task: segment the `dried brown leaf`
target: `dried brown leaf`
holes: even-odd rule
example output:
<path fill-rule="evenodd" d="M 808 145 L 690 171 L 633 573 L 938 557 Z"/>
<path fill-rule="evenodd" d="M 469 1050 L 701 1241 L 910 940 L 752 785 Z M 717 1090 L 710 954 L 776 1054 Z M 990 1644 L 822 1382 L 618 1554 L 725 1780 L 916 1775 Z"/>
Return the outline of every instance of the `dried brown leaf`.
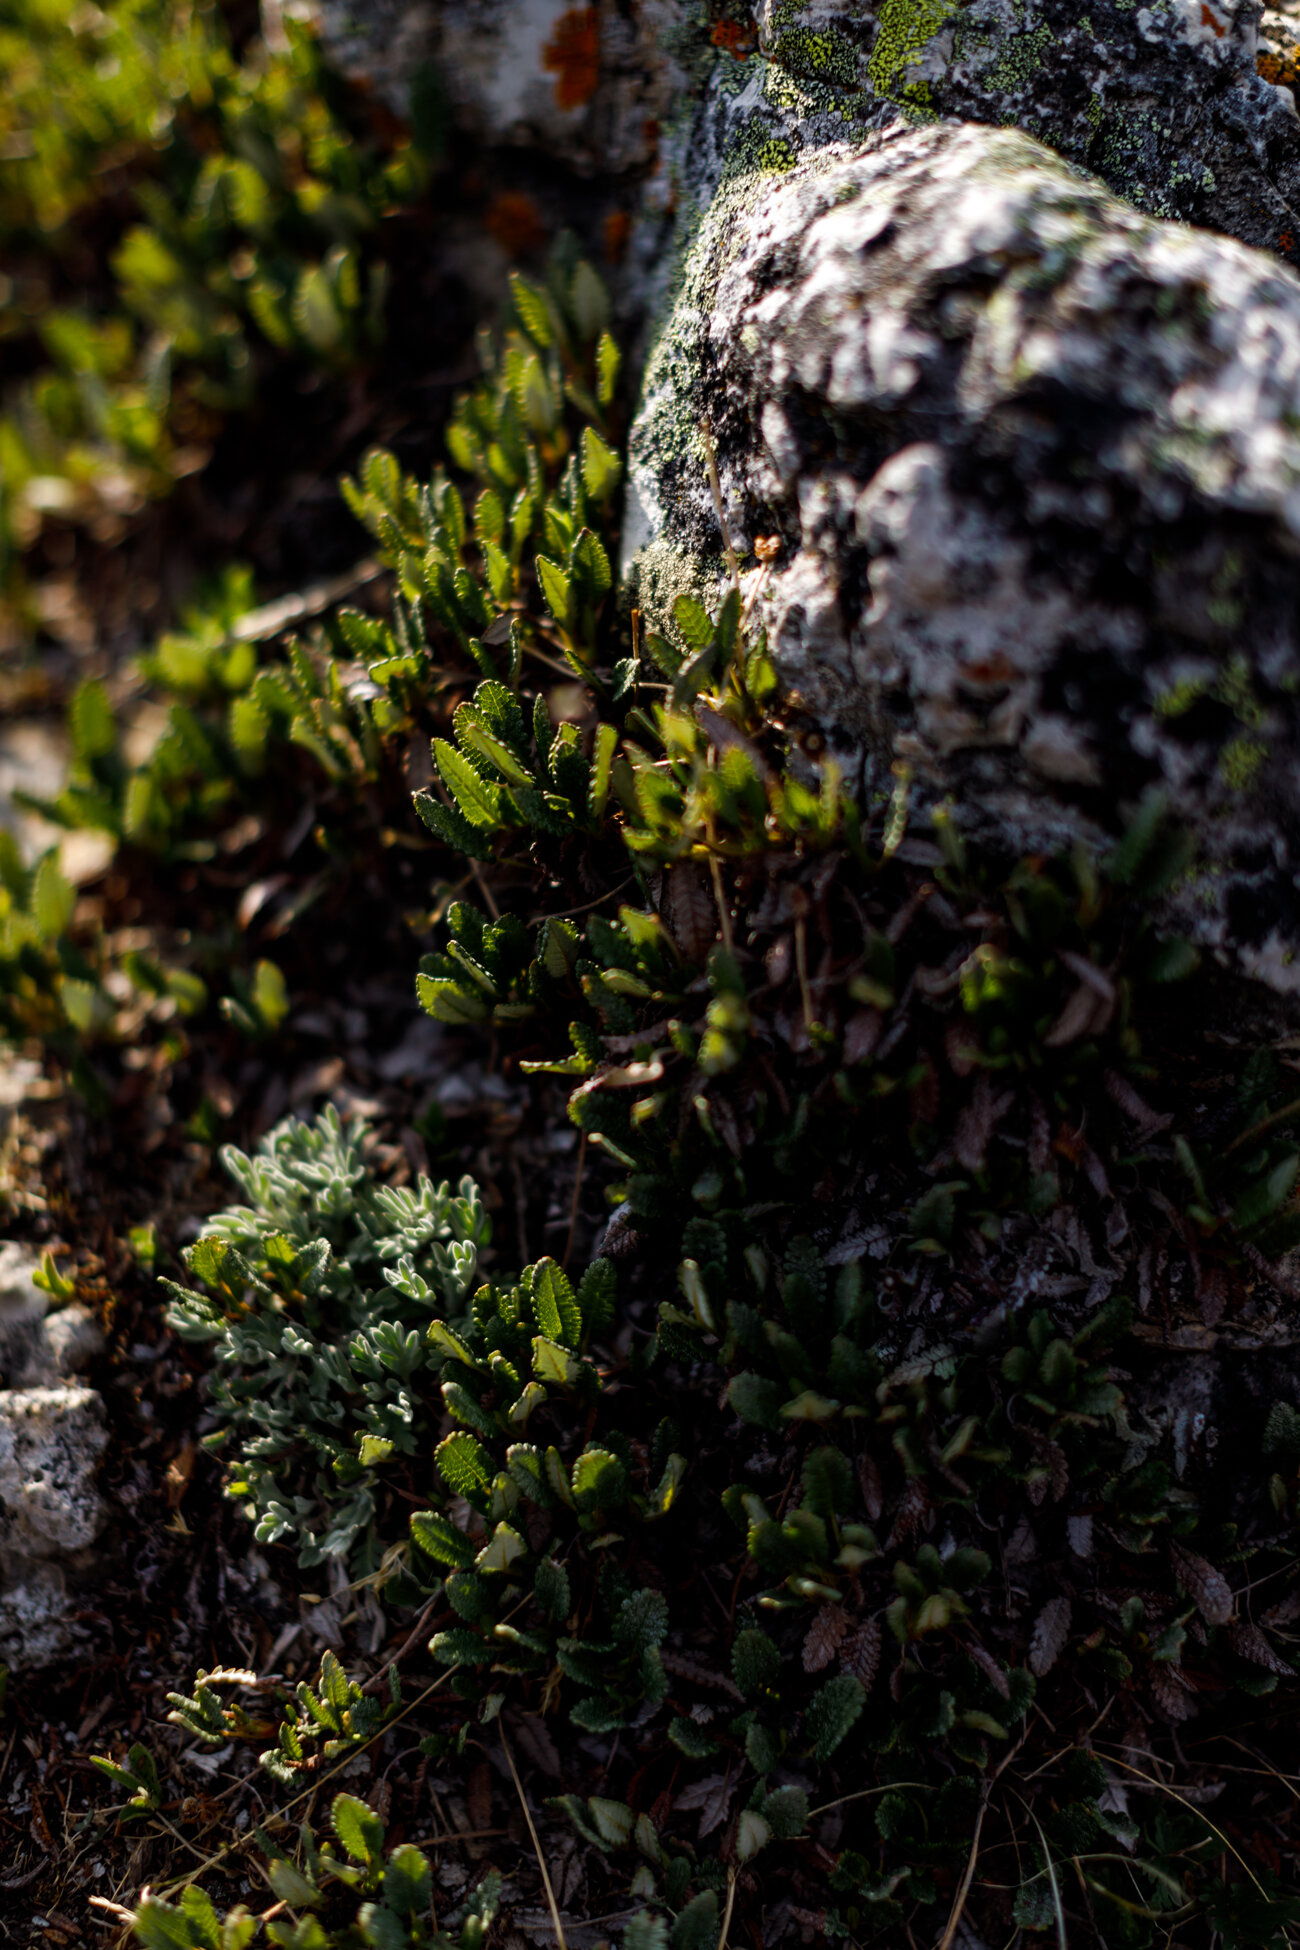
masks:
<path fill-rule="evenodd" d="M 842 1606 L 834 1603 L 821 1607 L 814 1617 L 804 1640 L 802 1659 L 804 1670 L 809 1673 L 820 1671 L 830 1664 L 848 1631 L 850 1621 Z"/>
<path fill-rule="evenodd" d="M 708 1776 L 686 1788 L 676 1799 L 674 1805 L 679 1812 L 700 1812 L 699 1835 L 702 1840 L 721 1827 L 727 1818 L 733 1794 L 733 1787 L 729 1773 Z"/>
<path fill-rule="evenodd" d="M 474 1767 L 469 1774 L 466 1797 L 468 1814 L 472 1828 L 477 1831 L 487 1830 L 492 1824 L 492 1793 L 490 1767 L 484 1760 Z"/>
<path fill-rule="evenodd" d="M 1214 1328 L 1223 1316 L 1228 1298 L 1228 1281 L 1223 1268 L 1217 1265 L 1201 1266 L 1199 1286 L 1199 1298 L 1202 1321 L 1207 1328 Z"/>
<path fill-rule="evenodd" d="M 1208 1623 L 1218 1627 L 1227 1624 L 1233 1613 L 1233 1594 L 1226 1578 L 1205 1559 L 1177 1542 L 1170 1544 L 1170 1559 L 1176 1578 Z"/>
<path fill-rule="evenodd" d="M 872 1523 L 878 1522 L 883 1514 L 884 1502 L 883 1482 L 878 1464 L 870 1452 L 863 1452 L 858 1463 L 858 1481 L 866 1514 Z"/>
<path fill-rule="evenodd" d="M 883 1642 L 883 1635 L 880 1619 L 873 1617 L 865 1620 L 845 1639 L 840 1648 L 840 1662 L 842 1670 L 858 1679 L 866 1691 L 870 1690 L 879 1666 Z"/>
<path fill-rule="evenodd" d="M 743 1147 L 741 1131 L 734 1109 L 724 1096 L 715 1091 L 708 1096 L 708 1113 L 719 1138 L 736 1159 L 741 1158 Z"/>
<path fill-rule="evenodd" d="M 1293 1590 L 1266 1611 L 1263 1615 L 1263 1623 L 1271 1627 L 1277 1627 L 1295 1622 L 1300 1616 L 1300 1587 Z"/>
<path fill-rule="evenodd" d="M 1104 1083 L 1107 1093 L 1120 1110 L 1129 1118 L 1142 1136 L 1153 1135 L 1170 1127 L 1174 1121 L 1172 1113 L 1162 1114 L 1155 1112 L 1140 1096 L 1126 1078 L 1109 1068 L 1104 1074 Z"/>
<path fill-rule="evenodd" d="M 1011 1692 L 1009 1680 L 1003 1667 L 985 1648 L 977 1643 L 972 1642 L 966 1648 L 974 1661 L 979 1667 L 995 1690 L 1002 1698 L 1009 1699 Z"/>
<path fill-rule="evenodd" d="M 1046 1108 L 1036 1095 L 1031 1101 L 1031 1118 L 1028 1156 L 1031 1170 L 1036 1174 L 1044 1174 L 1051 1168 L 1051 1128 Z"/>
<path fill-rule="evenodd" d="M 1104 1028 L 1114 1009 L 1090 985 L 1081 983 L 1066 1002 L 1056 1021 L 1043 1038 L 1044 1045 L 1051 1048 L 1064 1047 Z"/>
<path fill-rule="evenodd" d="M 953 1137 L 953 1152 L 962 1168 L 973 1173 L 983 1168 L 989 1143 L 1014 1100 L 1011 1092 L 994 1094 L 988 1071 L 981 1071 L 976 1080 L 971 1099 L 958 1118 Z"/>
<path fill-rule="evenodd" d="M 1032 1632 L 1027 1661 L 1031 1674 L 1040 1678 L 1050 1671 L 1066 1645 L 1070 1630 L 1072 1611 L 1069 1599 L 1063 1596 L 1057 1596 L 1048 1600 L 1039 1613 Z"/>
<path fill-rule="evenodd" d="M 718 933 L 718 915 L 712 891 L 702 871 L 694 862 L 684 861 L 673 865 L 667 872 L 664 912 L 669 929 L 686 959 L 695 962 L 703 960 Z"/>
<path fill-rule="evenodd" d="M 1231 1648 L 1238 1656 L 1279 1676 L 1294 1677 L 1295 1669 L 1273 1646 L 1265 1634 L 1257 1625 L 1247 1622 L 1239 1622 L 1229 1625 L 1226 1635 Z"/>
<path fill-rule="evenodd" d="M 1060 950 L 1059 960 L 1103 1001 L 1112 1005 L 1117 998 L 1113 981 L 1107 973 L 1085 957 L 1071 950 Z"/>
<path fill-rule="evenodd" d="M 923 1068 L 911 1091 L 911 1112 L 914 1122 L 923 1125 L 932 1124 L 938 1115 L 942 1100 L 941 1084 L 937 1071 L 927 1054 L 923 1059 Z"/>
<path fill-rule="evenodd" d="M 554 1741 L 543 1720 L 534 1714 L 515 1719 L 511 1730 L 517 1745 L 530 1762 L 542 1773 L 552 1779 L 560 1780 L 563 1770 Z"/>
<path fill-rule="evenodd" d="M 929 1508 L 930 1498 L 923 1482 L 919 1477 L 910 1477 L 905 1484 L 887 1541 L 887 1548 L 894 1549 L 909 1538 L 921 1525 Z"/>
<path fill-rule="evenodd" d="M 870 1008 L 856 1010 L 849 1018 L 845 1028 L 843 1048 L 845 1064 L 854 1065 L 867 1061 L 874 1052 L 879 1042 L 883 1025 L 883 1017 L 879 1010 Z"/>
<path fill-rule="evenodd" d="M 1148 1668 L 1147 1677 L 1152 1696 L 1162 1716 L 1171 1722 L 1178 1723 L 1194 1718 L 1196 1709 L 1185 1680 L 1179 1668 L 1170 1664 L 1153 1662 Z"/>
<path fill-rule="evenodd" d="M 977 1066 L 980 1054 L 979 1042 L 971 1028 L 963 1022 L 954 1022 L 947 1027 L 944 1037 L 945 1052 L 954 1074 L 963 1079 L 972 1074 Z"/>
<path fill-rule="evenodd" d="M 890 920 L 885 929 L 886 938 L 894 946 L 900 941 L 923 906 L 938 890 L 933 882 L 923 882 Z"/>
<path fill-rule="evenodd" d="M 671 1676 L 683 1679 L 705 1688 L 721 1691 L 737 1701 L 743 1701 L 744 1695 L 730 1677 L 688 1656 L 665 1649 L 660 1656 L 663 1667 Z"/>

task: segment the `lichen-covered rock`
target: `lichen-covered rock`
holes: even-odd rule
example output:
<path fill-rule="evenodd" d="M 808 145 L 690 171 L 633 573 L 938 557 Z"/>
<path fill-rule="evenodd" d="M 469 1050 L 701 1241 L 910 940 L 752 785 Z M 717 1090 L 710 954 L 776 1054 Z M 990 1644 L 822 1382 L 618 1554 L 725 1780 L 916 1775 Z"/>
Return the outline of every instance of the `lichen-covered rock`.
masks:
<path fill-rule="evenodd" d="M 868 63 L 873 87 L 916 117 L 940 116 L 1017 125 L 1102 178 L 1129 201 L 1151 213 L 1215 227 L 1289 257 L 1300 257 L 1300 118 L 1271 44 L 1258 40 L 1259 0 L 995 0 L 877 0 L 877 33 Z M 1272 10 L 1280 25 L 1290 8 Z"/>
<path fill-rule="evenodd" d="M 651 359 L 632 443 L 631 520 L 644 606 L 660 624 L 677 588 L 718 576 L 720 549 L 699 427 L 712 426 L 727 519 L 739 544 L 771 531 L 785 544 L 763 600 L 778 664 L 872 795 L 906 766 L 923 798 L 951 797 L 963 822 L 1022 852 L 1103 839 L 1153 785 L 1197 834 L 1207 866 L 1189 899 L 1196 931 L 1282 991 L 1300 990 L 1300 282 L 1283 264 L 1226 239 L 1142 217 L 1021 133 L 968 126 L 887 130 L 856 149 L 824 146 L 787 170 L 732 175 L 703 218 Z"/>
<path fill-rule="evenodd" d="M 106 1510 L 95 1479 L 107 1440 L 103 1403 L 95 1391 L 77 1385 L 0 1391 L 0 1551 L 48 1558 L 79 1551 L 94 1542 L 106 1522 Z"/>
<path fill-rule="evenodd" d="M 738 18 L 714 18 L 680 0 L 639 0 L 604 9 L 556 0 L 317 0 L 321 33 L 343 70 L 373 86 L 401 115 L 412 113 L 413 92 L 431 100 L 430 75 L 458 124 L 483 142 L 529 147 L 582 169 L 617 174 L 650 169 L 649 207 L 692 207 L 716 185 L 717 98 L 748 91 L 764 119 L 773 112 L 786 123 L 780 140 L 797 153 L 827 138 L 902 120 L 966 119 L 1018 127 L 1040 138 L 1146 212 L 1219 228 L 1248 242 L 1300 259 L 1300 122 L 1295 99 L 1300 12 L 1293 0 L 1274 0 L 1260 28 L 1260 0 L 830 0 L 757 0 L 752 31 Z"/>
<path fill-rule="evenodd" d="M 672 112 L 684 80 L 673 54 L 682 33 L 674 0 L 639 0 L 633 7 L 603 8 L 555 0 L 340 0 L 319 0 L 317 18 L 323 42 L 343 72 L 373 89 L 398 115 L 411 119 L 448 112 L 459 127 L 482 143 L 529 148 L 587 172 L 597 169 L 619 173 L 643 167 L 653 159 L 660 122 Z"/>
<path fill-rule="evenodd" d="M 96 1479 L 108 1438 L 103 1403 L 95 1391 L 73 1385 L 0 1390 L 0 1660 L 13 1667 L 36 1667 L 68 1653 L 84 1636 L 68 1616 L 68 1590 L 92 1569 L 92 1549 L 107 1524 L 108 1512 Z"/>

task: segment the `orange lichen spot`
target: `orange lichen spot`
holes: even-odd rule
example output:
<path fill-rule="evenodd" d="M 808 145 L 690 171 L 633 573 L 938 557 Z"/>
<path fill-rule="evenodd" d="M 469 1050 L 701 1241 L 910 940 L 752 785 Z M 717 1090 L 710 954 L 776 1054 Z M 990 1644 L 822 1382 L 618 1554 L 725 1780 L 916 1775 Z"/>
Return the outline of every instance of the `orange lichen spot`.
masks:
<path fill-rule="evenodd" d="M 484 224 L 489 234 L 509 257 L 518 257 L 537 250 L 546 242 L 546 230 L 538 206 L 532 197 L 523 192 L 503 191 L 493 197 L 484 215 Z"/>
<path fill-rule="evenodd" d="M 1257 71 L 1263 79 L 1274 85 L 1283 85 L 1295 88 L 1300 87 L 1300 68 L 1293 53 L 1289 58 L 1272 52 L 1261 52 L 1256 59 Z"/>
<path fill-rule="evenodd" d="M 1295 239 L 1293 233 L 1289 230 L 1285 230 L 1277 237 L 1277 248 L 1284 253 L 1289 255 L 1295 251 Z"/>
<path fill-rule="evenodd" d="M 1218 38 L 1222 38 L 1226 31 L 1226 26 L 1203 0 L 1201 8 L 1201 20 L 1203 25 L 1209 26 Z"/>
<path fill-rule="evenodd" d="M 627 211 L 615 208 L 606 215 L 603 226 L 603 245 L 606 261 L 612 264 L 620 263 L 625 253 L 631 229 L 631 218 Z"/>
<path fill-rule="evenodd" d="M 710 39 L 713 45 L 729 53 L 737 59 L 746 59 L 756 46 L 756 32 L 752 22 L 739 22 L 728 18 L 714 23 L 710 30 Z"/>
<path fill-rule="evenodd" d="M 1016 675 L 1016 667 L 1002 650 L 994 650 L 990 655 L 981 658 L 963 659 L 960 666 L 962 679 L 971 685 L 996 687 L 1009 683 Z"/>
<path fill-rule="evenodd" d="M 594 95 L 599 80 L 600 24 L 599 10 L 594 7 L 571 8 L 557 21 L 551 38 L 543 49 L 543 60 L 546 71 L 556 73 L 556 97 L 559 108 L 566 111 L 584 106 Z"/>

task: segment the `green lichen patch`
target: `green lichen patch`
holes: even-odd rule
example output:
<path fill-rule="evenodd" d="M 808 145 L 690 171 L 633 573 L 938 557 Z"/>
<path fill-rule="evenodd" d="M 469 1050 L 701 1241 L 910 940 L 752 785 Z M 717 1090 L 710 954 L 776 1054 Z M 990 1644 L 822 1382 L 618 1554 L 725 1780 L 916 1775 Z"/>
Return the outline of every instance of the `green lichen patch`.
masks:
<path fill-rule="evenodd" d="M 886 0 L 880 11 L 876 41 L 870 59 L 869 70 L 872 83 L 880 94 L 899 98 L 905 84 L 908 69 L 917 62 L 936 35 L 959 11 L 961 0 Z"/>

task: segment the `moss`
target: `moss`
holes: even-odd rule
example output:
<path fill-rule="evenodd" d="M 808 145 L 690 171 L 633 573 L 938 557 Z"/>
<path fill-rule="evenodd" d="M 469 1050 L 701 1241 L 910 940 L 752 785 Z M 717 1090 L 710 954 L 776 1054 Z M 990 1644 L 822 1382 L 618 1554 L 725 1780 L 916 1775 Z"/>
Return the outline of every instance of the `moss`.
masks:
<path fill-rule="evenodd" d="M 1204 678 L 1191 678 L 1172 685 L 1169 689 L 1158 694 L 1154 701 L 1154 708 L 1157 716 L 1170 720 L 1179 718 L 1187 714 L 1199 700 L 1205 696 L 1210 688 L 1208 680 Z"/>
<path fill-rule="evenodd" d="M 1041 67 L 1054 37 L 1050 28 L 1044 23 L 1031 32 L 1024 32 L 1010 36 L 1004 50 L 989 73 L 988 80 L 998 92 L 1010 92 L 1025 85 Z"/>
<path fill-rule="evenodd" d="M 1242 736 L 1229 742 L 1221 751 L 1218 764 L 1219 774 L 1226 786 L 1234 793 L 1247 793 L 1254 788 L 1268 755 L 1267 747 L 1259 740 Z"/>
<path fill-rule="evenodd" d="M 880 14 L 877 37 L 869 63 L 870 78 L 878 93 L 897 98 L 907 69 L 921 56 L 932 39 L 958 11 L 959 0 L 886 0 Z"/>
<path fill-rule="evenodd" d="M 804 78 L 827 84 L 833 83 L 851 88 L 857 84 L 857 59 L 853 44 L 842 35 L 827 31 L 819 32 L 798 29 L 782 34 L 773 49 L 772 59 L 783 67 Z"/>
<path fill-rule="evenodd" d="M 1263 724 L 1264 712 L 1255 694 L 1249 666 L 1244 656 L 1236 655 L 1226 664 L 1216 687 L 1216 694 L 1244 727 L 1256 729 Z M 1240 605 L 1232 604 L 1234 617 L 1240 618 Z"/>

